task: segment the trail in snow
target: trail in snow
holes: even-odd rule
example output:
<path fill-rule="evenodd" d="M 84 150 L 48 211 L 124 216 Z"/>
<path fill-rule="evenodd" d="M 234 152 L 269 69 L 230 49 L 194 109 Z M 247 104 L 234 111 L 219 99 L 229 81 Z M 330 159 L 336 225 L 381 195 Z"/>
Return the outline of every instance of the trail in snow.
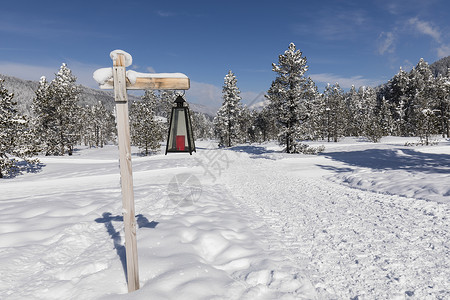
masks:
<path fill-rule="evenodd" d="M 238 206 L 247 207 L 261 220 L 255 227 L 266 225 L 278 233 L 266 240 L 278 248 L 281 243 L 294 261 L 308 263 L 308 271 L 321 299 L 402 299 L 413 296 L 417 299 L 444 299 L 450 297 L 450 233 L 449 226 L 450 212 L 448 204 L 387 195 L 354 189 L 331 182 L 322 177 L 324 171 L 317 168 L 317 158 L 308 166 L 308 157 L 276 161 L 281 156 L 262 152 L 255 156 L 253 148 L 251 154 L 243 153 L 238 156 L 221 179 L 239 201 Z M 274 241 L 275 235 L 280 240 Z"/>

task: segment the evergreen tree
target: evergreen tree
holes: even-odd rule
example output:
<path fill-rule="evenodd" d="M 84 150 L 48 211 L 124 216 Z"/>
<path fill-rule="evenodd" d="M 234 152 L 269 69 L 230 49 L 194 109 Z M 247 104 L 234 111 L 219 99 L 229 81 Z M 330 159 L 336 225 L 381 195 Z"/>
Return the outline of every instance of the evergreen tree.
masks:
<path fill-rule="evenodd" d="M 72 155 L 74 145 L 78 142 L 80 138 L 79 134 L 81 125 L 80 120 L 80 109 L 77 103 L 78 102 L 79 88 L 75 83 L 77 78 L 71 74 L 71 70 L 63 63 L 54 80 L 49 84 L 46 83 L 46 79 L 42 77 L 33 104 L 33 108 L 36 118 L 36 124 L 38 124 L 39 133 L 44 138 L 43 147 L 46 155 L 64 155 L 66 148 L 69 155 Z"/>
<path fill-rule="evenodd" d="M 350 89 L 345 95 L 345 117 L 347 120 L 346 136 L 359 136 L 362 134 L 361 125 L 361 120 L 360 115 L 362 110 L 360 98 L 356 89 L 353 84 Z"/>
<path fill-rule="evenodd" d="M 283 55 L 279 55 L 278 64 L 272 63 L 272 70 L 277 73 L 277 78 L 273 81 L 266 97 L 270 102 L 270 108 L 280 126 L 279 139 L 280 143 L 286 146 L 286 153 L 292 153 L 298 152 L 299 139 L 302 138 L 300 128 L 307 119 L 306 111 L 304 103 L 309 91 L 309 82 L 305 74 L 308 69 L 306 58 L 302 56 L 302 52 L 296 49 L 295 43 L 291 43 Z"/>
<path fill-rule="evenodd" d="M 239 142 L 241 143 L 245 143 L 249 142 L 250 143 L 255 142 L 255 136 L 253 124 L 254 115 L 252 113 L 248 108 L 246 105 L 242 105 L 240 110 L 238 118 L 238 123 L 239 123 L 238 127 L 240 132 L 239 137 Z"/>
<path fill-rule="evenodd" d="M 192 124 L 194 136 L 197 139 L 211 139 L 213 136 L 213 124 L 210 118 L 208 117 L 203 113 L 197 112 L 193 112 L 192 110 L 191 114 L 192 120 Z"/>
<path fill-rule="evenodd" d="M 88 145 L 90 147 L 103 147 L 108 141 L 112 141 L 114 139 L 116 130 L 115 121 L 114 115 L 104 107 L 103 103 L 100 100 L 98 103 L 92 106 L 87 106 L 82 109 L 81 118 L 82 122 L 82 126 L 80 135 L 85 145 Z"/>
<path fill-rule="evenodd" d="M 320 136 L 320 101 L 321 101 L 319 92 L 317 87 L 310 77 L 308 77 L 305 86 L 305 91 L 302 106 L 302 122 L 298 129 L 298 134 L 301 139 L 306 140 L 317 140 Z"/>
<path fill-rule="evenodd" d="M 270 108 L 266 106 L 260 111 L 255 111 L 254 114 L 255 114 L 254 121 L 255 133 L 257 141 L 262 142 L 268 141 L 276 138 L 278 134 L 277 130 L 276 123 L 271 113 Z"/>
<path fill-rule="evenodd" d="M 56 148 L 56 144 L 51 143 L 49 138 L 50 134 L 50 129 L 55 113 L 56 108 L 50 104 L 51 96 L 51 91 L 45 75 L 40 78 L 38 89 L 37 89 L 35 98 L 33 99 L 32 108 L 33 113 L 35 117 L 32 120 L 36 134 L 36 141 L 39 146 L 41 150 L 45 150 L 47 155 L 49 155 L 57 152 Z"/>
<path fill-rule="evenodd" d="M 395 127 L 395 122 L 392 115 L 392 111 L 390 103 L 383 97 L 380 102 L 380 107 L 378 112 L 379 118 L 379 122 L 382 135 L 385 136 L 391 135 L 394 133 Z"/>
<path fill-rule="evenodd" d="M 31 157 L 37 153 L 37 149 L 34 145 L 32 138 L 31 130 L 28 127 L 28 121 L 26 117 L 19 114 L 16 107 L 17 103 L 13 101 L 13 94 L 8 92 L 4 86 L 4 80 L 0 78 L 0 178 L 14 174 L 17 167 L 17 158 L 22 159 L 31 164 L 37 163 L 38 159 L 31 159 Z"/>
<path fill-rule="evenodd" d="M 362 113 L 359 117 L 362 119 L 361 125 L 363 132 L 364 136 L 370 140 L 374 142 L 378 142 L 383 135 L 383 133 L 381 125 L 380 110 L 377 104 L 377 97 L 375 92 L 373 88 L 369 87 L 361 87 L 359 93 L 361 98 L 362 108 Z"/>
<path fill-rule="evenodd" d="M 344 134 L 346 126 L 345 113 L 345 103 L 344 94 L 338 83 L 336 83 L 332 86 L 328 84 L 326 88 L 322 97 L 323 100 L 321 108 L 322 130 L 323 130 L 328 142 L 332 141 L 337 142 Z"/>
<path fill-rule="evenodd" d="M 450 133 L 450 128 L 449 124 L 450 118 L 450 68 L 449 68 L 446 76 L 438 75 L 435 82 L 435 88 L 433 94 L 436 100 L 436 110 L 437 126 L 439 130 L 443 137 L 449 137 Z"/>
<path fill-rule="evenodd" d="M 408 74 L 400 68 L 399 72 L 389 81 L 388 86 L 388 92 L 385 98 L 390 104 L 393 109 L 392 116 L 395 122 L 393 133 L 397 135 L 406 135 L 406 116 L 405 112 L 407 103 L 409 102 L 408 97 L 409 99 L 410 82 Z"/>
<path fill-rule="evenodd" d="M 224 80 L 224 84 L 222 93 L 223 101 L 222 105 L 214 119 L 215 133 L 219 140 L 219 146 L 225 146 L 230 147 L 240 141 L 241 130 L 239 126 L 239 120 L 242 108 L 240 100 L 241 101 L 240 92 L 237 86 L 237 79 L 230 69 Z"/>
<path fill-rule="evenodd" d="M 130 111 L 131 142 L 134 145 L 139 147 L 143 154 L 147 155 L 153 151 L 157 151 L 160 147 L 160 143 L 163 138 L 163 129 L 162 122 L 156 117 L 156 110 L 158 98 L 154 92 L 150 90 L 146 90 L 144 95 L 141 101 L 132 103 Z"/>
<path fill-rule="evenodd" d="M 430 104 L 430 98 L 424 95 L 424 89 L 428 86 L 432 85 L 433 76 L 428 64 L 421 58 L 416 67 L 412 69 L 409 75 L 409 86 L 407 102 L 405 106 L 405 115 L 406 135 L 416 136 L 419 135 L 424 118 L 428 119 L 430 117 L 429 110 L 425 115 L 424 113 L 426 109 L 431 109 Z M 429 94 L 429 91 L 425 92 Z"/>

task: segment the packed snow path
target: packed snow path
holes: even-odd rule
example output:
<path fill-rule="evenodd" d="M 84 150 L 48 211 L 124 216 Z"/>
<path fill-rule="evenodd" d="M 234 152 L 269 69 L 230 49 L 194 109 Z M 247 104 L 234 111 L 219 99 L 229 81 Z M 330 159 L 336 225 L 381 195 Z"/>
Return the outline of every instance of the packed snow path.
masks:
<path fill-rule="evenodd" d="M 251 209 L 261 221 L 255 227 L 266 225 L 276 231 L 278 240 L 294 261 L 306 263 L 308 271 L 321 299 L 404 299 L 410 297 L 416 299 L 450 299 L 450 237 L 449 226 L 450 212 L 448 204 L 382 194 L 350 188 L 330 181 L 324 169 L 330 170 L 336 167 L 324 158 L 298 157 L 294 159 L 282 159 L 280 154 L 264 153 L 264 149 L 257 147 L 236 147 L 243 152 L 233 156 L 233 161 L 222 178 L 241 206 Z M 281 247 L 274 236 L 269 236 L 267 241 L 276 247 Z"/>

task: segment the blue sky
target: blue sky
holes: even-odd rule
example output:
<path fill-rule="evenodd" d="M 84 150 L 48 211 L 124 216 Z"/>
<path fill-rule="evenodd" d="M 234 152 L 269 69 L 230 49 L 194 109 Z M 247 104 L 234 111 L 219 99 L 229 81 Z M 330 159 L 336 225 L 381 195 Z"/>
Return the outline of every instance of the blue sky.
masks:
<path fill-rule="evenodd" d="M 219 107 L 224 77 L 230 69 L 235 73 L 244 103 L 250 103 L 256 98 L 261 99 L 275 77 L 270 67 L 293 41 L 307 59 L 309 68 L 307 74 L 316 82 L 321 92 L 327 83 L 339 82 L 346 90 L 353 84 L 358 87 L 362 85 L 375 86 L 388 80 L 402 67 L 408 70 L 422 58 L 431 63 L 450 54 L 450 2 L 445 0 L 313 1 L 233 1 L 132 1 L 50 1 L 3 1 L 0 11 L 0 73 L 36 81 L 44 74 L 51 80 L 63 62 L 67 63 L 82 85 L 97 87 L 91 75 L 98 68 L 111 66 L 110 51 L 117 49 L 125 50 L 133 56 L 133 69 L 140 72 L 183 72 L 191 78 L 191 89 L 186 93 L 188 101 Z"/>

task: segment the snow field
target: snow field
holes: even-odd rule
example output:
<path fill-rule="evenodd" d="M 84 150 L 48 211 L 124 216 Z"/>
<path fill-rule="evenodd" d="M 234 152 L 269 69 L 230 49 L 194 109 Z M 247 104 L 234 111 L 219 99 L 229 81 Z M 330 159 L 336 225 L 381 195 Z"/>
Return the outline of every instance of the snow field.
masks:
<path fill-rule="evenodd" d="M 84 150 L 71 157 L 42 158 L 45 168 L 38 174 L 28 174 L 2 183 L 2 195 L 0 199 L 1 237 L 0 255 L 2 278 L 0 285 L 0 298 L 5 299 L 123 299 L 204 299 L 221 298 L 234 299 L 313 298 L 316 291 L 300 270 L 258 240 L 258 235 L 249 229 L 248 222 L 230 201 L 229 191 L 203 176 L 203 171 L 192 158 L 179 155 L 175 161 L 173 156 L 133 157 L 137 223 L 139 228 L 137 232 L 141 290 L 127 296 L 121 201 L 117 163 L 110 155 L 118 155 L 116 146 L 98 150 L 90 149 Z M 172 192 L 171 179 L 180 177 L 180 173 L 201 181 L 201 192 L 180 181 L 179 193 Z"/>
<path fill-rule="evenodd" d="M 133 164 L 139 263 L 141 290 L 127 295 L 125 257 L 117 146 L 108 146 L 102 149 L 82 149 L 70 157 L 42 157 L 43 168 L 39 173 L 23 175 L 0 182 L 0 299 L 349 299 L 445 299 L 450 297 L 450 231 L 449 226 L 450 210 L 447 196 L 450 146 L 446 141 L 435 147 L 404 147 L 404 139 L 388 138 L 377 145 L 348 138 L 339 143 L 326 144 L 327 150 L 319 156 L 289 155 L 280 152 L 280 147 L 274 144 L 236 146 L 230 149 L 219 149 L 209 142 L 197 142 L 198 152 L 193 155 L 178 154 L 147 157 L 133 156 Z M 405 191 L 410 192 L 413 197 L 405 197 Z"/>

